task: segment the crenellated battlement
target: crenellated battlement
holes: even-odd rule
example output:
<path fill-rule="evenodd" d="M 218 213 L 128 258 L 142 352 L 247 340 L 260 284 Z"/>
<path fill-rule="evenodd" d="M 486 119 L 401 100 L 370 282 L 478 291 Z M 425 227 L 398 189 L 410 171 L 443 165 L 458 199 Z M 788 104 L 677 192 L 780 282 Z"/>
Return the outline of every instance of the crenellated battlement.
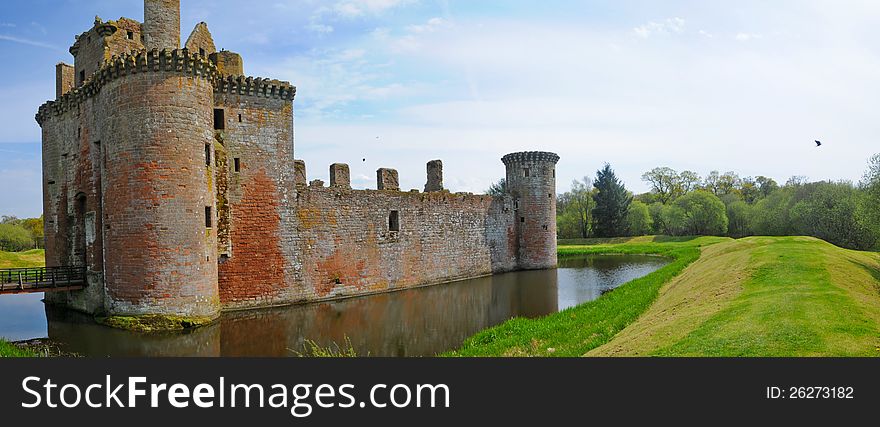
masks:
<path fill-rule="evenodd" d="M 49 101 L 41 106 L 36 116 L 36 120 L 41 125 L 48 117 L 60 115 L 76 107 L 84 101 L 97 95 L 103 86 L 114 80 L 131 74 L 153 72 L 175 72 L 196 77 L 205 78 L 214 83 L 219 77 L 216 66 L 205 57 L 191 52 L 187 49 L 161 50 L 154 49 L 147 51 L 143 50 L 115 56 L 108 61 L 96 72 L 86 79 L 85 83 L 78 87 L 71 90 L 55 101 Z"/>
<path fill-rule="evenodd" d="M 560 156 L 554 153 L 546 152 L 530 151 L 532 152 L 521 152 L 509 154 L 502 158 L 502 162 L 506 165 L 521 162 L 550 162 L 555 164 L 560 160 Z"/>
<path fill-rule="evenodd" d="M 240 76 L 229 76 L 215 80 L 215 93 L 225 93 L 235 95 L 241 95 L 280 99 L 288 101 L 292 101 L 296 94 L 296 87 L 287 82 L 271 79 Z"/>
<path fill-rule="evenodd" d="M 41 125 L 48 117 L 60 115 L 76 107 L 82 102 L 100 93 L 102 87 L 113 80 L 132 74 L 151 72 L 174 72 L 195 77 L 205 78 L 213 84 L 215 93 L 220 93 L 281 99 L 290 101 L 294 99 L 296 90 L 290 83 L 269 79 L 240 76 L 222 78 L 216 66 L 208 57 L 184 48 L 172 50 L 166 49 L 141 50 L 115 56 L 108 61 L 79 87 L 72 89 L 55 101 L 49 101 L 40 107 L 35 119 Z"/>

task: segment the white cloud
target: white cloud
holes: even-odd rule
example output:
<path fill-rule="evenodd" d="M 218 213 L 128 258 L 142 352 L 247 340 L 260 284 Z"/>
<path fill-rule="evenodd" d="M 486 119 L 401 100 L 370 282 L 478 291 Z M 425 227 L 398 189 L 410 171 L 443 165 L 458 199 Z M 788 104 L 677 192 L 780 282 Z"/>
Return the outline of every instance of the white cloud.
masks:
<path fill-rule="evenodd" d="M 744 33 L 742 32 L 735 35 L 735 40 L 743 42 L 746 42 L 754 40 L 761 39 L 763 36 L 759 34 L 748 33 Z"/>
<path fill-rule="evenodd" d="M 34 40 L 12 36 L 0 34 L 0 40 L 8 41 L 10 42 L 43 48 L 60 51 L 64 50 L 52 44 Z"/>
<path fill-rule="evenodd" d="M 349 18 L 358 17 L 370 14 L 374 15 L 379 14 L 391 9 L 414 3 L 414 0 L 344 0 L 333 5 L 331 9 L 340 16 Z"/>
<path fill-rule="evenodd" d="M 658 23 L 652 21 L 644 25 L 634 28 L 633 31 L 635 35 L 641 38 L 648 38 L 657 35 L 663 35 L 683 33 L 686 23 L 684 19 L 678 17 L 674 17 Z"/>
<path fill-rule="evenodd" d="M 451 26 L 451 23 L 445 19 L 439 17 L 435 17 L 428 20 L 425 24 L 417 25 L 410 25 L 406 27 L 406 30 L 411 33 L 421 34 L 422 33 L 432 33 L 439 30 L 439 29 Z"/>

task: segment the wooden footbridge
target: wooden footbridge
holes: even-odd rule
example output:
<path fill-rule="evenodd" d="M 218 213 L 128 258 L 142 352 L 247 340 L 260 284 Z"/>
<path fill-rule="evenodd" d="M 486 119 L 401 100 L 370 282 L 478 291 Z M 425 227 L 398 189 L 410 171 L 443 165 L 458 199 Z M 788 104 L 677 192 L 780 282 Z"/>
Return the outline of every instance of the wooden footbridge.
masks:
<path fill-rule="evenodd" d="M 55 292 L 77 290 L 83 289 L 87 285 L 85 267 L 65 266 L 60 267 L 23 268 L 19 269 L 0 269 L 0 295 L 46 292 Z"/>

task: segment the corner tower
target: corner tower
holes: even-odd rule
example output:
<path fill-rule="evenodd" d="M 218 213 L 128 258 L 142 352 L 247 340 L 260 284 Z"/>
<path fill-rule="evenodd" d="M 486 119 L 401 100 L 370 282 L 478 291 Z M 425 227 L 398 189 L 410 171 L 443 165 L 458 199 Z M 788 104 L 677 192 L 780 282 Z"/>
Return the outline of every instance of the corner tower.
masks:
<path fill-rule="evenodd" d="M 513 198 L 518 248 L 517 255 L 517 266 L 522 269 L 540 269 L 555 268 L 557 264 L 556 203 L 556 165 L 560 158 L 557 154 L 546 152 L 520 152 L 504 156 L 502 160 L 506 167 L 506 192 Z"/>
<path fill-rule="evenodd" d="M 180 0 L 144 0 L 144 7 L 143 41 L 147 50 L 158 49 L 160 50 L 165 49 L 174 50 L 180 47 L 180 31 L 181 26 L 180 21 Z"/>

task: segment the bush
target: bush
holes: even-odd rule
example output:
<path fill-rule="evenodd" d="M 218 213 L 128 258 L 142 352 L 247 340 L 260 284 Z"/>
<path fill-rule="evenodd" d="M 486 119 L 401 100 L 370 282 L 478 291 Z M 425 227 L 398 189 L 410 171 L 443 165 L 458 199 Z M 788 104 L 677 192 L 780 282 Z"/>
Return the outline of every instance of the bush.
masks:
<path fill-rule="evenodd" d="M 792 223 L 798 233 L 819 238 L 842 247 L 861 250 L 873 249 L 878 239 L 870 213 L 867 195 L 861 194 L 848 183 L 837 183 L 821 182 L 808 185 L 808 192 L 806 197 L 794 204 L 790 211 Z"/>
<path fill-rule="evenodd" d="M 626 221 L 628 232 L 630 236 L 643 236 L 651 233 L 653 220 L 647 205 L 639 201 L 633 201 L 626 216 Z"/>
<path fill-rule="evenodd" d="M 690 235 L 711 235 L 722 236 L 727 233 L 728 225 L 728 220 L 724 203 L 717 196 L 705 191 L 699 190 L 687 194 L 677 199 L 674 204 L 684 212 L 686 233 Z"/>
<path fill-rule="evenodd" d="M 30 249 L 32 249 L 34 245 L 34 239 L 30 232 L 21 226 L 12 224 L 0 224 L 0 250 L 11 252 L 18 252 Z"/>

